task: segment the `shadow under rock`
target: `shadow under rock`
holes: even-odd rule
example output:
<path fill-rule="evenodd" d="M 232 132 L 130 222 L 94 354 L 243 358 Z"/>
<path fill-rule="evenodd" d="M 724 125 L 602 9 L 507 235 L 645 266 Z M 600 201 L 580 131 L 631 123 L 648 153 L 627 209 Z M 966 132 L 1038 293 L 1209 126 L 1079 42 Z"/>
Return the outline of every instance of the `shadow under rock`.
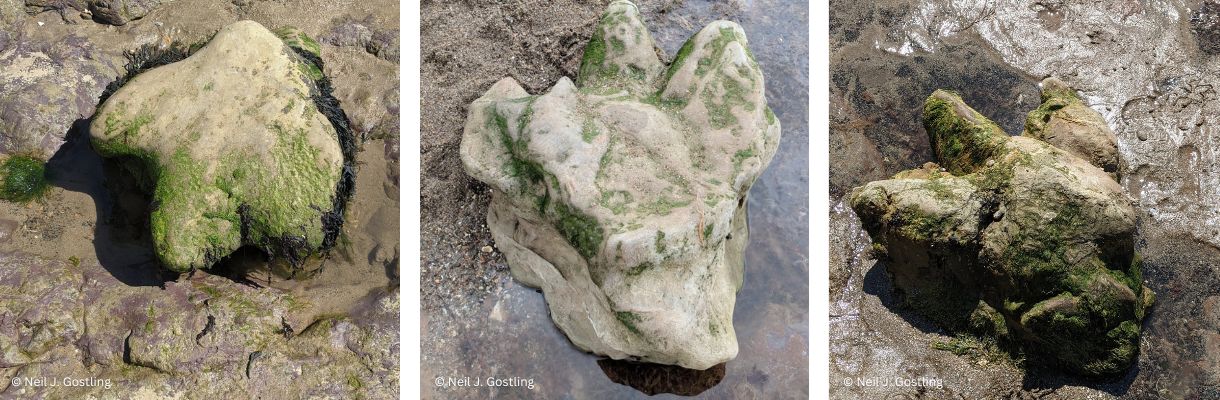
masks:
<path fill-rule="evenodd" d="M 597 364 L 611 381 L 634 389 L 650 396 L 662 393 L 668 393 L 683 396 L 695 396 L 719 384 L 725 376 L 727 363 L 718 364 L 706 370 L 695 370 L 683 368 L 679 366 L 632 362 L 624 360 L 600 359 Z"/>
<path fill-rule="evenodd" d="M 94 225 L 94 236 L 93 243 L 96 257 L 103 268 L 119 281 L 129 286 L 164 286 L 165 282 L 177 279 L 177 274 L 161 268 L 154 252 L 148 229 L 149 196 L 138 190 L 123 188 L 134 188 L 135 177 L 112 160 L 103 159 L 91 146 L 89 138 L 89 119 L 79 119 L 73 125 L 66 138 L 66 142 L 46 163 L 47 176 L 51 184 L 69 191 L 83 193 L 91 197 L 95 205 L 97 220 Z"/>
<path fill-rule="evenodd" d="M 887 264 L 883 261 L 878 260 L 866 273 L 863 280 L 863 291 L 878 298 L 883 306 L 900 317 L 914 327 L 925 333 L 934 333 L 949 336 L 952 334 L 940 328 L 931 321 L 918 314 L 911 309 L 905 306 L 895 288 L 887 270 Z"/>
<path fill-rule="evenodd" d="M 1022 384 L 1023 390 L 1032 392 L 1053 391 L 1065 386 L 1085 386 L 1117 396 L 1124 395 L 1139 373 L 1139 362 L 1137 361 L 1120 377 L 1100 380 L 1078 377 L 1052 367 L 1044 367 L 1027 363 L 1021 367 L 1025 369 Z M 947 338 L 954 336 L 954 332 L 948 332 L 903 304 L 886 269 L 888 265 L 883 261 L 877 261 L 865 275 L 863 283 L 865 293 L 876 296 L 885 307 L 922 332 L 943 335 Z M 1145 326 L 1153 317 L 1155 306 L 1145 320 Z M 1020 351 L 1017 347 L 1009 351 Z"/>

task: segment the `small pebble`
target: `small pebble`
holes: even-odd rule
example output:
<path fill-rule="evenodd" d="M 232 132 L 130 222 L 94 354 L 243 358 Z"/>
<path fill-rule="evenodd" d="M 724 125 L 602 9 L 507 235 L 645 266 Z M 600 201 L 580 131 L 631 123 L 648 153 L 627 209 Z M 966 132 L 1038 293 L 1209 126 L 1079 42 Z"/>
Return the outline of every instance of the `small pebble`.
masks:
<path fill-rule="evenodd" d="M 493 250 L 494 249 L 490 246 L 483 246 L 480 250 L 484 253 L 491 253 Z"/>

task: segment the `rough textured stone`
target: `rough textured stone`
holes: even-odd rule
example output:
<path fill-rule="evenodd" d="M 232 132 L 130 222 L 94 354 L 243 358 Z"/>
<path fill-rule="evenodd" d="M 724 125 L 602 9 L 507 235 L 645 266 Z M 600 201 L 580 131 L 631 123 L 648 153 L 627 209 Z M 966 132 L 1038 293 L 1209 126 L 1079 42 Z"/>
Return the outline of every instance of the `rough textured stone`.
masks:
<path fill-rule="evenodd" d="M 46 11 L 54 11 L 59 13 L 66 22 L 72 23 L 81 18 L 76 16 L 93 18 L 96 22 L 119 26 L 124 25 L 133 20 L 141 18 L 158 6 L 174 0 L 25 0 L 24 4 L 28 12 L 35 13 Z"/>
<path fill-rule="evenodd" d="M 321 37 L 321 41 L 340 47 L 358 47 L 369 53 L 387 61 L 398 63 L 399 59 L 399 32 L 395 30 L 380 30 L 376 29 L 371 15 L 362 20 L 347 19 L 335 25 L 330 32 Z"/>
<path fill-rule="evenodd" d="M 294 260 L 320 249 L 324 243 L 326 219 L 332 208 L 344 161 L 335 127 L 316 107 L 311 97 L 314 81 L 322 76 L 317 66 L 301 58 L 277 36 L 253 21 L 243 21 L 222 28 L 212 41 L 185 60 L 143 72 L 119 89 L 101 107 L 90 127 L 94 147 L 106 157 L 128 156 L 139 160 L 155 183 L 151 224 L 155 249 L 164 266 L 177 271 L 210 267 L 213 262 L 244 245 L 253 245 Z"/>
<path fill-rule="evenodd" d="M 25 11 L 31 14 L 35 14 L 46 11 L 53 11 L 59 14 L 64 21 L 68 23 L 75 23 L 79 21 L 80 17 L 72 18 L 87 10 L 87 5 L 85 0 L 24 0 Z"/>
<path fill-rule="evenodd" d="M 133 20 L 141 18 L 147 14 L 154 8 L 164 3 L 169 2 L 173 0 L 87 0 L 87 8 L 95 21 L 112 25 L 123 25 Z"/>
<path fill-rule="evenodd" d="M 12 30 L 0 28 L 0 93 L 4 94 L 0 99 L 0 154 L 30 153 L 44 159 L 50 158 L 65 141 L 65 137 L 74 122 L 93 114 L 99 97 L 107 86 L 119 73 L 122 61 L 119 55 L 99 49 L 84 37 L 70 33 L 46 42 L 45 38 L 31 37 L 28 31 L 14 27 Z"/>
<path fill-rule="evenodd" d="M 307 304 L 293 294 L 269 288 L 249 287 L 221 277 L 202 274 L 195 279 L 167 283 L 164 288 L 124 286 L 98 266 L 43 260 L 28 255 L 0 252 L 0 326 L 0 364 L 4 369 L 0 398 L 199 398 L 240 393 L 249 398 L 396 398 L 398 385 L 398 290 L 372 294 L 368 306 L 347 316 L 310 315 L 301 311 Z M 12 380 L 50 377 L 91 377 L 110 385 L 36 387 L 9 384 Z"/>
<path fill-rule="evenodd" d="M 1028 115 L 1022 136 L 1038 139 L 1083 158 L 1099 168 L 1111 174 L 1117 182 L 1121 171 L 1116 137 L 1102 115 L 1085 104 L 1074 91 L 1058 78 L 1048 78 L 1042 81 L 1042 104 Z"/>
<path fill-rule="evenodd" d="M 0 3 L 0 27 L 8 28 L 24 18 L 23 5 L 17 1 L 7 0 Z M 1 34 L 0 37 L 4 37 Z"/>
<path fill-rule="evenodd" d="M 733 22 L 714 21 L 689 40 L 668 67 L 661 62 L 633 3 L 615 0 L 606 10 L 586 47 L 577 84 L 563 77 L 547 94 L 531 96 L 510 77 L 500 81 L 471 105 L 460 150 L 466 172 L 494 189 L 487 222 L 516 279 L 543 290 L 555 322 L 578 348 L 618 359 L 629 358 L 702 370 L 735 357 L 738 348 L 731 319 L 735 296 L 743 277 L 742 252 L 748 240 L 745 211 L 747 191 L 777 150 L 780 126 L 766 105 L 762 72 L 749 52 L 743 30 Z"/>
<path fill-rule="evenodd" d="M 940 164 L 925 164 L 925 168 L 901 172 L 889 180 L 868 183 L 852 192 L 851 205 L 874 241 L 874 253 L 883 260 L 905 304 L 953 332 L 978 334 L 1003 345 L 1020 345 L 1033 362 L 1050 364 L 1087 376 L 1117 375 L 1130 366 L 1138 354 L 1140 325 L 1153 293 L 1142 284 L 1141 261 L 1134 245 L 1136 213 L 1131 200 L 1109 174 L 1076 155 L 1029 137 L 1011 137 L 949 92 L 937 91 L 926 101 L 923 120 Z M 1059 129 L 1090 129 L 1089 125 L 1063 125 Z M 1061 99 L 1052 95 L 1047 103 Z M 1073 131 L 1058 136 L 1076 136 Z"/>

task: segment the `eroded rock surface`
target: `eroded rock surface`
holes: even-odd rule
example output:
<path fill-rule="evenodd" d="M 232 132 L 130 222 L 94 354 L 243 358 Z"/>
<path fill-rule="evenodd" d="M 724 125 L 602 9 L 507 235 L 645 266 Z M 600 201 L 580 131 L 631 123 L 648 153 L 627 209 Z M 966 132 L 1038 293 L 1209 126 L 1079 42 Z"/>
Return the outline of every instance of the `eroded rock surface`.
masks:
<path fill-rule="evenodd" d="M 255 245 L 269 253 L 286 257 L 292 264 L 333 243 L 343 199 L 336 191 L 344 173 L 344 157 L 338 130 L 318 108 L 312 97 L 319 90 L 316 81 L 322 77 L 319 66 L 297 54 L 289 44 L 301 46 L 305 53 L 316 53 L 319 45 L 293 29 L 279 31 L 280 37 L 253 21 L 241 21 L 221 29 L 212 41 L 185 60 L 141 73 L 117 91 L 101 106 L 90 127 L 92 142 L 100 154 L 107 157 L 125 156 L 139 161 L 153 182 L 152 236 L 157 255 L 166 267 L 177 272 L 206 267 L 244 245 Z"/>
<path fill-rule="evenodd" d="M 1138 355 L 1140 326 L 1153 295 L 1142 283 L 1140 259 L 1134 241 L 1137 214 L 1130 199 L 1111 175 L 1082 157 L 1026 136 L 1011 137 L 952 93 L 937 90 L 925 103 L 923 120 L 939 163 L 899 173 L 889 180 L 872 182 L 854 190 L 850 202 L 874 242 L 874 252 L 885 264 L 905 304 L 952 332 L 971 333 L 995 340 L 1003 346 L 1019 345 L 1032 362 L 1054 365 L 1087 376 L 1110 376 L 1126 370 Z M 1092 137 L 1091 124 L 1051 124 L 1057 138 Z M 1074 151 L 1087 155 L 1112 153 L 1114 148 L 1073 141 Z M 1048 110 L 1063 97 L 1050 95 L 1039 110 Z M 1051 114 L 1051 121 L 1065 116 Z"/>
<path fill-rule="evenodd" d="M 634 4 L 618 0 L 608 7 L 586 48 L 576 85 L 564 77 L 546 94 L 531 96 L 510 77 L 500 81 L 471 105 L 461 147 L 462 162 L 470 175 L 494 188 L 487 222 L 498 247 L 505 254 L 517 280 L 543 289 L 554 321 L 579 348 L 618 359 L 630 358 L 703 370 L 734 357 L 738 349 L 731 318 L 734 300 L 743 278 L 742 252 L 748 239 L 745 212 L 748 189 L 776 152 L 781 127 L 765 104 L 763 77 L 739 25 L 724 21 L 713 22 L 689 40 L 668 66 L 661 62 Z"/>
<path fill-rule="evenodd" d="M 0 99 L 0 155 L 22 153 L 34 155 L 45 160 L 51 157 L 65 141 L 65 137 L 74 122 L 93 114 L 99 97 L 107 86 L 121 70 L 122 61 L 120 52 L 102 49 L 90 42 L 83 36 L 72 33 L 56 35 L 49 39 L 29 32 L 14 25 L 10 28 L 0 22 L 0 93 L 4 94 Z"/>
<path fill-rule="evenodd" d="M 165 288 L 124 286 L 98 266 L 45 260 L 23 254 L 0 252 L 0 295 L 6 299 L 0 306 L 0 377 L 0 396 L 19 398 L 189 398 L 239 394 L 243 397 L 342 398 L 356 397 L 389 398 L 397 397 L 398 359 L 398 290 L 370 294 L 367 307 L 348 316 L 310 315 L 310 304 L 297 295 L 266 288 L 253 288 L 216 276 L 201 274 L 194 279 L 167 283 Z M 35 387 L 10 382 L 50 376 L 92 378 L 99 384 L 69 386 Z"/>
<path fill-rule="evenodd" d="M 174 0 L 25 0 L 24 4 L 28 12 L 35 13 L 46 11 L 54 11 L 60 14 L 65 21 L 72 22 L 84 18 L 90 18 L 98 22 L 113 25 L 124 25 L 129 22 L 143 17 L 156 7 Z"/>

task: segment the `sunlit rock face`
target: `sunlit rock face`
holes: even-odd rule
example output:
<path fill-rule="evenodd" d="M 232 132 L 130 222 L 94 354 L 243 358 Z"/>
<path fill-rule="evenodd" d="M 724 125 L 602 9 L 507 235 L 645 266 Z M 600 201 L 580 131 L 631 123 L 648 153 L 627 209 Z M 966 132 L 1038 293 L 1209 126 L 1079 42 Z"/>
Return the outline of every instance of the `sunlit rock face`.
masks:
<path fill-rule="evenodd" d="M 1044 141 L 1056 147 L 1081 157 L 1110 174 L 1117 182 L 1120 172 L 1120 158 L 1118 153 L 1116 137 L 1102 116 L 1083 102 L 1077 93 L 1057 78 L 1048 78 L 1042 81 L 1042 103 L 1038 108 L 1030 112 L 1026 121 L 1023 135 Z"/>
<path fill-rule="evenodd" d="M 635 4 L 616 0 L 603 14 L 587 47 L 576 83 L 564 77 L 544 95 L 530 95 L 511 78 L 502 79 L 471 105 L 460 150 L 466 172 L 494 190 L 487 221 L 498 247 L 504 252 L 517 280 L 542 289 L 555 322 L 580 349 L 618 359 L 630 358 L 703 370 L 735 357 L 738 347 L 732 324 L 734 301 L 743 279 L 743 251 L 747 242 L 746 209 L 748 190 L 774 155 L 780 140 L 780 123 L 767 107 L 762 72 L 750 52 L 743 30 L 733 22 L 715 21 L 690 38 L 668 66 L 660 60 Z"/>
<path fill-rule="evenodd" d="M 154 186 L 150 226 L 156 254 L 166 268 L 179 272 L 208 267 L 247 244 L 292 261 L 289 276 L 296 276 L 300 260 L 326 249 L 332 243 L 344 198 L 338 193 L 345 166 L 340 134 L 313 100 L 322 71 L 293 48 L 304 42 L 303 53 L 316 50 L 291 29 L 280 30 L 279 36 L 254 21 L 241 21 L 226 26 L 206 45 L 186 59 L 140 73 L 106 100 L 90 124 L 90 137 L 94 148 L 103 156 L 136 160 Z"/>
<path fill-rule="evenodd" d="M 1058 367 L 1086 376 L 1110 376 L 1126 370 L 1138 356 L 1140 325 L 1154 295 L 1142 283 L 1140 256 L 1135 251 L 1137 212 L 1130 197 L 1104 168 L 1113 157 L 1090 157 L 1117 154 L 1112 141 L 1104 140 L 1101 115 L 1075 110 L 1067 98 L 1076 95 L 1056 81 L 1044 82 L 1044 103 L 1032 115 L 1025 134 L 1013 138 L 950 92 L 936 91 L 926 102 L 922 118 L 939 164 L 929 163 L 921 169 L 900 172 L 891 179 L 869 183 L 854 190 L 849 202 L 873 240 L 874 255 L 885 264 L 904 304 L 952 332 L 973 334 L 993 340 L 1006 348 L 1018 348 L 1033 363 Z M 1036 138 L 1049 132 L 1072 149 L 1063 150 Z"/>

